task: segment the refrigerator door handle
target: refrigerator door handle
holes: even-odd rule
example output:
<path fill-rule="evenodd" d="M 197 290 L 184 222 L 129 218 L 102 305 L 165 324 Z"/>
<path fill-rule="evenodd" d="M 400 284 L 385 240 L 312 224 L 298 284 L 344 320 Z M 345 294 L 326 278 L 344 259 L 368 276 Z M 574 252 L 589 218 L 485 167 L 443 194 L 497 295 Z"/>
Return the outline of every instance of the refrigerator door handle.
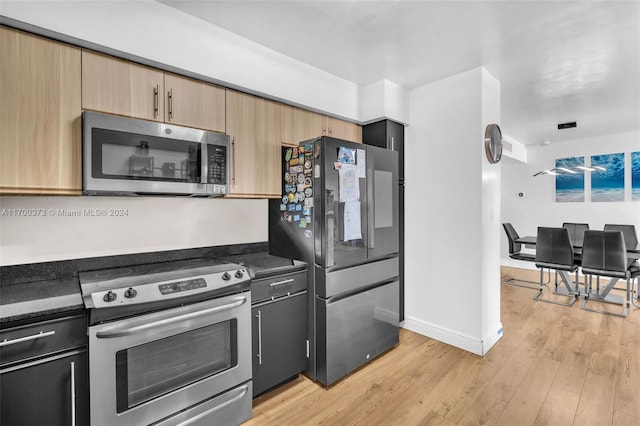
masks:
<path fill-rule="evenodd" d="M 367 179 L 368 183 L 367 188 L 367 197 L 369 201 L 367 211 L 368 215 L 367 222 L 367 248 L 372 249 L 375 247 L 375 231 L 374 227 L 375 221 L 375 179 L 373 155 L 369 155 L 367 161 Z"/>
<path fill-rule="evenodd" d="M 399 281 L 399 277 L 393 277 L 393 278 L 386 280 L 382 282 L 366 286 L 339 294 L 330 297 L 326 299 L 322 299 L 327 306 L 358 294 L 363 294 L 368 292 L 373 291 L 379 288 Z"/>

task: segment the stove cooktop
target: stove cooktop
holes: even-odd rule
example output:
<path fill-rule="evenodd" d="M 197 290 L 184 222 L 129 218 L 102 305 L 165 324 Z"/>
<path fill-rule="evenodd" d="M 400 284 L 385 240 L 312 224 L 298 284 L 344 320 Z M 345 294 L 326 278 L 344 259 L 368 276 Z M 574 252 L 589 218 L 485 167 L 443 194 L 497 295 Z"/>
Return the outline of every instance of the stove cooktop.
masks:
<path fill-rule="evenodd" d="M 197 258 L 178 261 L 156 263 L 117 268 L 80 272 L 79 279 L 84 302 L 86 308 L 110 308 L 180 298 L 217 291 L 229 286 L 237 286 L 243 283 L 249 286 L 251 280 L 249 272 L 244 266 L 205 258 Z"/>

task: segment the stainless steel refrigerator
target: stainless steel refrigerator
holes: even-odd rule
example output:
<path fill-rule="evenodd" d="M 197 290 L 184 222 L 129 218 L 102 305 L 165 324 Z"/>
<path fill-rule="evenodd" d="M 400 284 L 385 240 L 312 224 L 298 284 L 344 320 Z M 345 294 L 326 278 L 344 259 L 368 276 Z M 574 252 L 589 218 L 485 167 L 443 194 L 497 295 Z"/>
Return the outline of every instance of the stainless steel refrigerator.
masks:
<path fill-rule="evenodd" d="M 400 289 L 399 293 L 400 301 L 400 321 L 404 321 L 404 260 L 405 256 L 404 243 L 404 193 L 405 187 L 404 164 L 404 125 L 400 123 L 387 119 L 362 126 L 362 140 L 364 144 L 376 146 L 392 150 L 398 152 L 399 158 L 399 177 L 398 181 L 399 199 L 400 246 L 399 250 L 400 272 Z"/>
<path fill-rule="evenodd" d="M 329 137 L 300 142 L 298 148 L 283 148 L 282 166 L 283 184 L 282 198 L 269 202 L 269 250 L 271 254 L 308 262 L 308 313 L 309 359 L 307 375 L 327 386 L 399 343 L 399 266 L 398 153 L 373 146 L 367 146 Z"/>

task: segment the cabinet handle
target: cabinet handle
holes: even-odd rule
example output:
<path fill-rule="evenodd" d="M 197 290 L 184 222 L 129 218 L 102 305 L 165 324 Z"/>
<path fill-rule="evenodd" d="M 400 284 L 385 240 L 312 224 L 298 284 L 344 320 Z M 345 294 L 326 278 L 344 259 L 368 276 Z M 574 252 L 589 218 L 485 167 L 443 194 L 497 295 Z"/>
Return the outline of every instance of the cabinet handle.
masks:
<path fill-rule="evenodd" d="M 173 101 L 172 88 L 171 88 L 168 93 L 168 100 L 169 116 L 169 120 L 173 120 Z"/>
<path fill-rule="evenodd" d="M 288 283 L 294 281 L 293 277 L 292 279 L 287 279 L 280 281 L 268 284 L 271 286 L 271 287 Z"/>
<path fill-rule="evenodd" d="M 391 140 L 391 149 L 392 151 L 396 150 L 394 148 L 394 138 L 392 135 Z"/>
<path fill-rule="evenodd" d="M 23 337 L 11 340 L 6 339 L 1 342 L 0 343 L 0 347 L 8 346 L 19 343 L 27 341 L 34 340 L 45 337 L 51 336 L 55 334 L 54 330 L 46 332 L 41 332 L 37 334 Z"/>
<path fill-rule="evenodd" d="M 233 137 L 232 140 L 232 145 L 231 143 L 232 150 L 231 154 L 233 158 L 232 163 L 232 181 L 234 186 L 236 182 L 236 164 L 235 145 L 235 137 Z"/>
<path fill-rule="evenodd" d="M 256 316 L 258 320 L 258 352 L 257 356 L 259 361 L 259 365 L 263 364 L 262 363 L 262 338 L 261 317 L 261 311 L 258 311 Z"/>
<path fill-rule="evenodd" d="M 159 115 L 159 85 L 158 83 L 154 89 L 154 116 L 156 119 Z"/>
<path fill-rule="evenodd" d="M 71 425 L 74 426 L 76 425 L 76 405 L 75 396 L 76 398 L 75 389 L 75 362 L 70 362 L 71 385 Z"/>

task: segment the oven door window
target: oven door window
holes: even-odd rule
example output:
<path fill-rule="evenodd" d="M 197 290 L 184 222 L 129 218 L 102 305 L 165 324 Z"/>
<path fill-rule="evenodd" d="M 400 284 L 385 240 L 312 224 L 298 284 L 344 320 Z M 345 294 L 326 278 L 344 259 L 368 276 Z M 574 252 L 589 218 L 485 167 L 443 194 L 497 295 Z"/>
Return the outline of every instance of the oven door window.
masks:
<path fill-rule="evenodd" d="M 116 352 L 116 390 L 117 412 L 121 413 L 143 403 L 198 381 L 237 366 L 237 319 L 227 321 L 193 330 Z"/>
<path fill-rule="evenodd" d="M 157 181 L 200 183 L 201 144 L 197 142 L 190 142 L 181 140 L 96 128 L 92 128 L 92 177 L 106 179 L 144 180 Z"/>

